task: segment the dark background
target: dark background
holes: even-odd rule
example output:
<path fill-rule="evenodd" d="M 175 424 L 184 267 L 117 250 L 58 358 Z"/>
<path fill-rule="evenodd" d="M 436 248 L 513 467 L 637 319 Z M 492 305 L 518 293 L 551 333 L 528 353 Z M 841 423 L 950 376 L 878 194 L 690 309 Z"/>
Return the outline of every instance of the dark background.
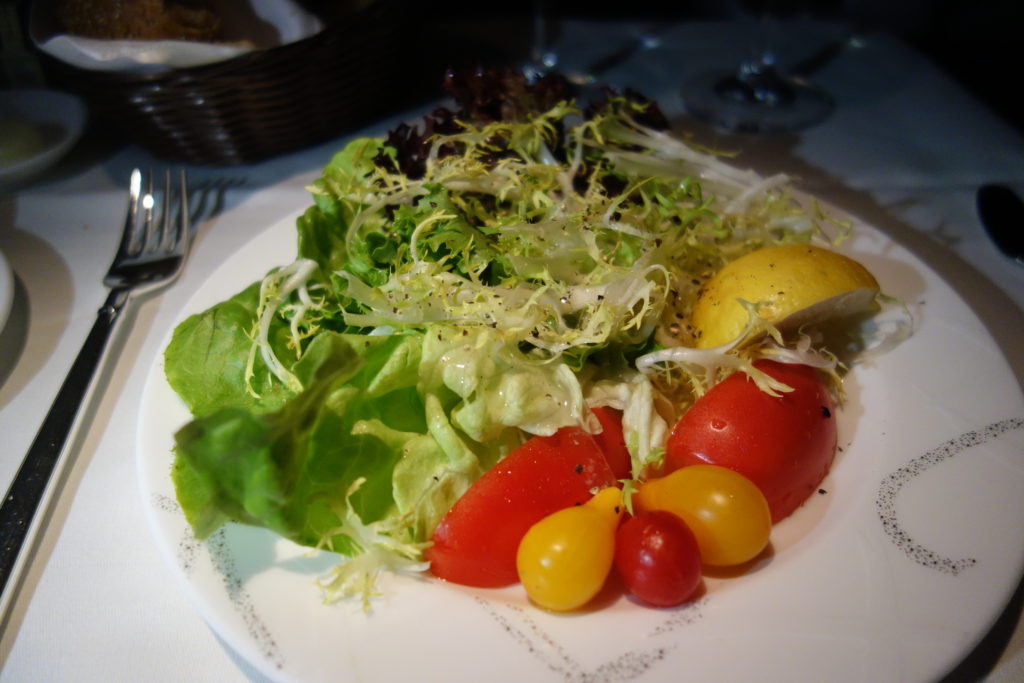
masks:
<path fill-rule="evenodd" d="M 434 5 L 429 12 L 434 21 L 461 20 L 469 16 L 490 19 L 515 18 L 529 23 L 530 13 L 540 4 L 556 21 L 559 17 L 592 19 L 601 21 L 640 20 L 688 21 L 693 20 L 749 19 L 758 6 L 768 4 L 784 16 L 804 15 L 833 20 L 854 22 L 897 35 L 926 55 L 1024 133 L 1024 101 L 1019 92 L 1024 81 L 1024 60 L 1021 46 L 1024 27 L 1024 0 L 680 0 L 676 2 L 624 2 L 604 3 L 576 0 L 523 1 L 511 3 L 453 0 Z"/>
<path fill-rule="evenodd" d="M 393 47 L 408 68 L 414 68 L 419 62 L 432 64 L 449 58 L 479 59 L 509 57 L 499 49 L 510 44 L 519 45 L 524 59 L 530 39 L 531 16 L 541 7 L 554 25 L 561 17 L 607 21 L 651 21 L 748 20 L 765 5 L 787 17 L 809 16 L 852 23 L 897 35 L 926 55 L 1017 129 L 1024 133 L 1024 99 L 1019 94 L 1024 64 L 1018 44 L 1024 23 L 1024 0 L 678 0 L 674 2 L 626 1 L 603 3 L 592 0 L 514 0 L 508 3 L 491 0 L 443 0 L 428 3 L 397 0 L 377 0 L 395 5 L 414 38 Z M 477 21 L 491 22 L 499 35 L 478 35 L 476 43 L 444 39 L 446 27 Z M 0 0 L 0 22 L 10 22 L 15 6 L 23 15 L 34 2 L 52 2 L 56 0 Z M 313 8 L 336 13 L 360 0 L 296 0 Z M 10 87 L 8 69 L 0 73 L 0 87 Z M 440 83 L 431 83 L 430 93 L 437 92 Z M 206 0 L 178 0 L 182 2 L 198 2 Z M 9 45 L 0 45 L 7 54 Z"/>

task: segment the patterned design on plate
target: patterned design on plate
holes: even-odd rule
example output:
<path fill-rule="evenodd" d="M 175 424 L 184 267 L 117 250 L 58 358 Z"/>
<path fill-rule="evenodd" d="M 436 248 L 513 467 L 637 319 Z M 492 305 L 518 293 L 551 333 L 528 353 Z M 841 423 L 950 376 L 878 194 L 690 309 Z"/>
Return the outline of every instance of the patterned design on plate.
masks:
<path fill-rule="evenodd" d="M 695 622 L 704 615 L 701 609 L 708 599 L 704 597 L 673 610 L 668 610 L 669 616 L 649 633 L 650 636 L 656 636 L 662 634 L 671 632 Z"/>
<path fill-rule="evenodd" d="M 285 663 L 276 642 L 265 623 L 256 610 L 251 596 L 244 586 L 244 582 L 238 573 L 234 555 L 232 551 L 225 527 L 221 527 L 206 539 L 205 545 L 216 568 L 224 583 L 225 590 L 236 612 L 242 619 L 251 638 L 256 644 L 264 658 L 278 669 L 282 669 Z"/>
<path fill-rule="evenodd" d="M 673 642 L 643 650 L 627 651 L 587 671 L 548 633 L 537 624 L 524 609 L 510 605 L 501 605 L 478 596 L 475 601 L 519 644 L 567 683 L 613 683 L 632 680 L 640 677 L 665 658 L 675 646 Z M 648 634 L 652 637 L 667 633 L 699 620 L 702 615 L 701 609 L 707 598 L 703 598 L 673 610 L 667 610 L 669 616 Z"/>
<path fill-rule="evenodd" d="M 234 555 L 232 551 L 225 527 L 221 527 L 202 542 L 196 539 L 187 524 L 178 546 L 177 559 L 186 576 L 192 574 L 201 547 L 207 548 L 211 561 L 222 581 L 227 595 L 235 611 L 244 622 L 246 630 L 264 658 L 278 669 L 284 669 L 284 659 L 273 636 L 256 609 L 251 596 L 244 586 L 244 582 L 238 573 Z M 153 496 L 153 504 L 156 509 L 180 517 L 184 514 L 178 502 L 169 496 L 157 494 Z"/>
<path fill-rule="evenodd" d="M 967 432 L 918 457 L 885 478 L 880 486 L 876 502 L 876 508 L 885 532 L 892 542 L 909 557 L 919 564 L 955 576 L 978 562 L 975 558 L 955 559 L 944 557 L 912 540 L 900 523 L 895 501 L 897 495 L 904 485 L 928 469 L 968 449 L 982 444 L 1007 432 L 1024 427 L 1024 418 L 1013 418 L 991 424 L 981 429 Z"/>

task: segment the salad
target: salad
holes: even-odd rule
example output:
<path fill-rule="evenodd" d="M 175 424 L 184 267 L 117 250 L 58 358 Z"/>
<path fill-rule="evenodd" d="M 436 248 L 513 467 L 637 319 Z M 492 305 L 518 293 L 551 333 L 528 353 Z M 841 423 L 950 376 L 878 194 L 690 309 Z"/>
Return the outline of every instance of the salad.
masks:
<path fill-rule="evenodd" d="M 835 450 L 834 408 L 844 367 L 834 333 L 811 323 L 869 310 L 878 294 L 877 282 L 839 255 L 810 243 L 835 244 L 847 227 L 792 194 L 789 178 L 737 170 L 706 149 L 672 135 L 656 105 L 635 93 L 608 93 L 604 100 L 579 108 L 556 78 L 529 83 L 504 71 L 447 76 L 456 109 L 439 108 L 416 126 L 401 125 L 384 137 L 353 139 L 332 158 L 311 188 L 313 203 L 297 221 L 297 255 L 236 295 L 180 323 L 165 351 L 166 378 L 194 416 L 175 436 L 174 485 L 186 518 L 201 539 L 228 521 L 263 526 L 301 545 L 338 552 L 342 561 L 321 583 L 327 600 L 370 595 L 379 571 L 424 571 L 469 585 L 501 585 L 530 576 L 514 556 L 535 524 L 558 510 L 575 509 L 553 525 L 573 539 L 592 528 L 604 540 L 592 563 L 603 567 L 643 545 L 634 520 L 684 529 L 668 531 L 690 584 L 702 564 L 749 562 L 765 545 L 771 524 L 794 510 L 826 474 Z M 740 328 L 723 343 L 710 346 L 725 306 L 706 303 L 729 266 L 773 254 L 759 269 L 825 260 L 809 303 L 778 290 L 750 299 L 730 297 Z M 744 499 L 753 511 L 729 527 L 725 550 L 674 502 L 696 474 Z M 750 468 L 705 449 L 722 414 L 739 406 L 773 447 Z M 807 475 L 771 483 L 778 461 L 796 452 Z M 813 419 L 815 436 L 810 446 L 791 436 Z M 830 290 L 834 262 L 838 258 L 851 271 Z M 793 269 L 797 288 L 807 289 L 805 272 Z M 504 518 L 520 525 L 512 531 L 495 531 Z M 516 490 L 524 502 L 500 507 Z M 544 540 L 532 558 L 544 565 Z M 609 544 L 629 526 L 634 536 Z M 483 547 L 501 537 L 501 550 Z"/>

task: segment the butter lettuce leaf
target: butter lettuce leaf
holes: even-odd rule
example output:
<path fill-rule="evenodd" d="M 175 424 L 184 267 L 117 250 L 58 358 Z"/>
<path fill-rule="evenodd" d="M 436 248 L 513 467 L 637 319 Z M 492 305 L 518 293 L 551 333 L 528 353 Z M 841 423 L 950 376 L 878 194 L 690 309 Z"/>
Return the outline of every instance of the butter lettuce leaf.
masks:
<path fill-rule="evenodd" d="M 380 337 L 354 336 L 325 332 L 312 341 L 304 359 L 319 357 L 318 362 L 299 369 L 306 388 L 276 411 L 260 412 L 237 405 L 223 408 L 187 423 L 175 436 L 177 459 L 174 476 L 179 499 L 198 536 L 205 536 L 226 520 L 266 527 L 300 544 L 352 553 L 351 540 L 344 536 L 331 537 L 331 531 L 343 525 L 349 503 L 364 523 L 381 519 L 397 513 L 391 483 L 392 471 L 403 453 L 394 440 L 360 425 L 380 424 L 389 437 L 399 433 L 413 440 L 427 432 L 423 402 L 416 390 L 419 340 L 415 337 Z M 366 480 L 346 501 L 347 490 L 359 479 Z"/>
<path fill-rule="evenodd" d="M 226 406 L 235 406 L 259 412 L 278 409 L 292 396 L 292 392 L 274 379 L 265 365 L 256 363 L 252 368 L 253 375 L 247 389 L 246 376 L 249 355 L 253 345 L 252 335 L 259 298 L 259 285 L 258 281 L 227 300 L 188 318 L 177 326 L 164 353 L 165 373 L 168 382 L 194 415 L 204 415 Z M 276 319 L 271 326 L 269 341 L 282 358 L 287 357 L 287 323 Z"/>

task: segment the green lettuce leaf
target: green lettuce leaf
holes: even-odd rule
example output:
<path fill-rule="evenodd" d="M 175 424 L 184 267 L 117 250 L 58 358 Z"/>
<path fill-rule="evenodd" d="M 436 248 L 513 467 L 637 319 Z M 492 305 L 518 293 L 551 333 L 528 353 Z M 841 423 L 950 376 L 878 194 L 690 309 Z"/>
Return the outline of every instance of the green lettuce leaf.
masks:
<path fill-rule="evenodd" d="M 376 138 L 358 138 L 351 141 L 333 157 L 311 188 L 314 202 L 297 221 L 298 239 L 298 257 L 314 259 L 325 273 L 347 268 L 365 271 L 370 265 L 363 259 L 354 267 L 347 238 L 348 228 L 366 206 L 359 199 L 367 194 L 368 179 L 375 168 L 373 160 L 383 146 L 383 140 Z M 375 215 L 365 226 L 372 231 L 380 227 L 383 220 Z M 357 253 L 363 251 L 358 240 L 351 245 Z"/>
<path fill-rule="evenodd" d="M 265 365 L 261 363 L 252 365 L 251 392 L 246 384 L 246 374 L 259 296 L 259 281 L 229 299 L 188 318 L 177 326 L 164 353 L 165 374 L 170 385 L 194 415 L 204 415 L 224 407 L 234 406 L 260 412 L 279 409 L 293 394 L 284 385 L 274 379 Z M 283 320 L 275 320 L 271 325 L 270 342 L 280 358 L 295 358 L 295 352 L 287 350 L 288 326 Z"/>
<path fill-rule="evenodd" d="M 278 410 L 260 413 L 241 406 L 228 406 L 192 421 L 175 434 L 177 461 L 173 475 L 179 499 L 198 536 L 203 537 L 226 519 L 266 527 L 302 545 L 317 546 L 330 530 L 341 525 L 345 512 L 347 489 L 360 477 L 367 480 L 352 496 L 351 505 L 364 521 L 379 519 L 392 512 L 391 472 L 401 453 L 377 435 L 355 428 L 361 421 L 375 420 L 396 431 L 422 435 L 426 430 L 423 404 L 415 389 L 419 341 L 405 337 L 354 337 L 325 331 L 313 340 L 296 372 L 306 388 Z M 326 539 L 340 551 L 348 550 L 345 538 Z"/>

